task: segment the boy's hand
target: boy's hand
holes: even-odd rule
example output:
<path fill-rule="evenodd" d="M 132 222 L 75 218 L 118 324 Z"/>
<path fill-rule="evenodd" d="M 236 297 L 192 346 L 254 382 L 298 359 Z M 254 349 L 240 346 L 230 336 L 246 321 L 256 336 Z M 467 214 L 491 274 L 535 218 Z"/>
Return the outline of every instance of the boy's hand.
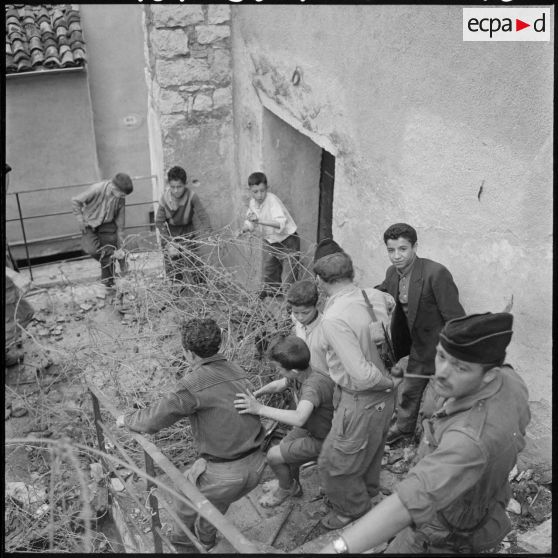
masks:
<path fill-rule="evenodd" d="M 178 256 L 180 252 L 179 251 L 177 247 L 172 243 L 168 243 L 166 246 L 166 250 L 168 255 L 172 257 L 173 256 Z"/>
<path fill-rule="evenodd" d="M 113 254 L 113 258 L 116 259 L 120 260 L 125 258 L 125 253 L 123 249 L 119 248 L 120 249 L 115 250 Z"/>
<path fill-rule="evenodd" d="M 263 405 L 257 401 L 253 394 L 237 393 L 236 395 L 237 399 L 235 399 L 233 403 L 239 414 L 244 414 L 248 413 L 257 415 Z"/>
<path fill-rule="evenodd" d="M 251 211 L 250 211 L 247 216 L 247 219 L 252 223 L 258 224 L 258 217 L 255 212 Z"/>
<path fill-rule="evenodd" d="M 409 357 L 407 356 L 402 358 L 392 367 L 391 371 L 391 375 L 394 379 L 396 378 L 402 380 L 407 368 Z"/>
<path fill-rule="evenodd" d="M 121 415 L 117 417 L 116 422 L 116 426 L 119 427 L 124 427 L 126 426 L 124 421 L 125 415 Z"/>
<path fill-rule="evenodd" d="M 80 229 L 81 232 L 85 232 L 87 226 L 84 221 L 82 217 L 77 217 L 78 225 Z"/>
<path fill-rule="evenodd" d="M 243 225 L 241 229 L 240 234 L 247 232 L 251 232 L 254 231 L 255 227 L 253 223 L 247 220 L 246 220 Z"/>

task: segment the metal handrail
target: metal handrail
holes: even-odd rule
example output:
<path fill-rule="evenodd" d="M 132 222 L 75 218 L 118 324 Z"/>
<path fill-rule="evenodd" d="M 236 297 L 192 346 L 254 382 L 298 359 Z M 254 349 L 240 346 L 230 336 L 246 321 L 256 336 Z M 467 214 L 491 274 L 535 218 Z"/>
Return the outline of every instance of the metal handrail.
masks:
<path fill-rule="evenodd" d="M 173 482 L 178 490 L 188 499 L 199 514 L 214 525 L 239 553 L 248 553 L 252 554 L 261 552 L 257 546 L 246 538 L 228 519 L 224 517 L 214 505 L 191 483 L 182 474 L 160 450 L 157 446 L 140 434 L 130 431 L 131 437 L 138 442 L 146 454 L 158 467 L 164 471 Z M 92 398 L 97 436 L 100 450 L 106 453 L 104 442 L 103 425 L 101 418 L 99 402 L 116 419 L 121 413 L 104 395 L 98 388 L 86 383 Z M 155 543 L 155 535 L 159 536 L 158 529 L 154 530 L 154 544 L 160 546 L 160 538 Z M 153 521 L 159 521 L 158 512 L 153 511 L 158 515 Z M 150 461 L 146 459 L 146 466 L 149 466 Z M 153 477 L 153 473 L 148 476 Z"/>
<path fill-rule="evenodd" d="M 22 231 L 23 241 L 12 243 L 12 246 L 19 246 L 23 244 L 25 248 L 27 264 L 29 271 L 31 280 L 34 281 L 29 250 L 29 245 L 34 243 L 57 240 L 79 238 L 79 236 L 72 234 L 62 235 L 37 239 L 27 240 L 24 221 L 28 219 L 34 219 L 44 217 L 51 217 L 61 215 L 72 214 L 72 211 L 59 212 L 48 214 L 43 214 L 24 217 L 21 206 L 20 194 L 24 194 L 66 189 L 88 186 L 98 183 L 99 181 L 85 183 L 60 186 L 41 189 L 26 190 L 22 190 L 14 192 L 8 192 L 7 195 L 13 195 L 16 199 L 18 211 L 18 218 L 14 219 L 6 219 L 6 222 L 12 222 L 19 221 Z M 141 176 L 134 176 L 130 179 L 135 180 L 155 179 L 156 186 L 158 183 L 158 179 L 157 175 L 145 175 Z M 149 205 L 157 203 L 156 201 L 149 201 L 145 202 L 139 202 L 128 204 L 128 207 L 143 205 Z M 129 229 L 139 228 L 154 225 L 151 223 L 126 227 Z"/>
<path fill-rule="evenodd" d="M 57 190 L 73 188 L 89 186 L 108 180 L 109 179 L 102 179 L 91 182 L 79 184 L 65 185 L 61 186 L 57 186 L 46 188 L 26 190 L 20 190 L 12 192 L 7 192 L 7 195 L 13 195 L 27 193 L 32 193 L 48 191 L 53 190 Z M 155 179 L 157 182 L 158 178 L 157 175 L 144 175 L 140 176 L 135 176 L 129 177 L 133 180 Z"/>
<path fill-rule="evenodd" d="M 73 215 L 73 211 L 69 210 L 70 211 L 65 211 L 45 214 L 31 215 L 23 217 L 26 220 L 30 219 L 34 219 L 44 217 L 50 217 L 62 215 Z M 126 208 L 138 206 L 143 205 L 149 205 L 159 203 L 157 199 L 153 201 L 140 202 L 132 203 L 126 203 Z M 19 221 L 19 218 L 14 218 L 10 219 L 6 219 L 5 222 L 12 222 Z"/>

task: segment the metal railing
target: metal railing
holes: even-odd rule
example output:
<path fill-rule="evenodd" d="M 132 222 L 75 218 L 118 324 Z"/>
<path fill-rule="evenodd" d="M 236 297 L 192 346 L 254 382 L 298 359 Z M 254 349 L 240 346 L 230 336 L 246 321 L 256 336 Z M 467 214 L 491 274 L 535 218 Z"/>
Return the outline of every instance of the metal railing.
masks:
<path fill-rule="evenodd" d="M 153 536 L 153 545 L 156 553 L 162 553 L 163 542 L 173 552 L 177 551 L 166 536 L 162 533 L 158 502 L 155 492 L 156 486 L 165 490 L 197 511 L 202 517 L 211 522 L 239 553 L 259 553 L 257 546 L 246 538 L 232 523 L 219 512 L 195 486 L 186 479 L 183 475 L 159 449 L 157 446 L 140 434 L 130 431 L 131 437 L 142 447 L 144 455 L 147 498 L 149 506 L 143 504 L 140 497 L 127 487 L 128 493 L 139 508 L 151 515 L 151 529 Z M 106 450 L 105 435 L 111 443 L 121 454 L 132 470 L 138 470 L 136 465 L 108 427 L 103 423 L 101 415 L 101 404 L 115 419 L 121 414 L 100 390 L 89 384 L 88 388 L 92 399 L 95 425 L 99 450 L 108 457 L 102 459 L 103 468 L 115 475 L 126 487 L 125 481 L 112 463 Z M 202 553 L 207 552 L 191 531 L 180 519 L 171 508 L 167 507 L 167 511 L 176 524 Z M 166 473 L 179 493 L 169 488 L 155 477 L 155 464 Z"/>
<path fill-rule="evenodd" d="M 10 246 L 17 246 L 24 245 L 28 270 L 32 281 L 33 279 L 32 267 L 29 249 L 30 244 L 39 242 L 78 239 L 82 235 L 74 233 L 63 235 L 44 237 L 37 239 L 28 240 L 25 225 L 25 221 L 41 218 L 50 217 L 55 217 L 65 215 L 73 215 L 72 210 L 24 216 L 20 195 L 25 194 L 41 193 L 50 191 L 67 189 L 71 188 L 88 187 L 101 181 L 96 181 L 87 183 L 60 186 L 42 189 L 28 190 L 22 190 L 15 192 L 8 192 L 7 195 L 14 196 L 16 200 L 18 213 L 18 217 L 4 220 L 6 223 L 19 221 L 21 229 L 23 242 L 19 241 L 10 244 Z M 143 176 L 132 176 L 132 181 L 136 180 L 154 179 L 156 188 L 158 188 L 158 180 L 157 175 L 145 175 Z M 154 205 L 159 201 L 150 201 L 131 203 L 126 204 L 126 208 L 145 205 Z M 142 228 L 147 226 L 151 227 L 154 223 L 148 222 L 149 223 L 125 227 L 126 230 Z"/>

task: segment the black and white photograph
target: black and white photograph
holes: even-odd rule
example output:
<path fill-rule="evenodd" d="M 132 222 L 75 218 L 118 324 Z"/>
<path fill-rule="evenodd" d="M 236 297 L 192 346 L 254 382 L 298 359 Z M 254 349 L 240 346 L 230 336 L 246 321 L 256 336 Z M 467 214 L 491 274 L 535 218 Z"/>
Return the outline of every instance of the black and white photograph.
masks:
<path fill-rule="evenodd" d="M 209 3 L 140 0 L 131 3 L 5 4 L 3 231 L 5 262 L 3 293 L 5 318 L 4 553 L 76 554 L 477 554 L 552 555 L 552 485 L 554 4 L 497 0 L 456 3 L 404 3 L 238 0 Z"/>

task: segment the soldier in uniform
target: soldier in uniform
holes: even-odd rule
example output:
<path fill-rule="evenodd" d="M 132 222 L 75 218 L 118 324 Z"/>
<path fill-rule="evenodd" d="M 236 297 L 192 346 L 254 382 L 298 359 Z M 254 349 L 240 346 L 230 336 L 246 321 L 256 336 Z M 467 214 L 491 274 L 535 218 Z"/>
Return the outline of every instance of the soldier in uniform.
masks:
<path fill-rule="evenodd" d="M 425 401 L 424 430 L 418 452 L 418 462 L 391 495 L 347 529 L 321 552 L 363 552 L 393 538 L 385 553 L 476 553 L 490 550 L 497 546 L 512 528 L 505 510 L 511 495 L 508 477 L 516 462 L 518 453 L 524 448 L 526 427 L 530 419 L 527 386 L 511 366 L 504 364 L 505 351 L 512 337 L 512 315 L 508 313 L 487 313 L 466 316 L 450 320 L 442 330 L 436 350 L 435 371 L 428 394 L 431 404 Z"/>

